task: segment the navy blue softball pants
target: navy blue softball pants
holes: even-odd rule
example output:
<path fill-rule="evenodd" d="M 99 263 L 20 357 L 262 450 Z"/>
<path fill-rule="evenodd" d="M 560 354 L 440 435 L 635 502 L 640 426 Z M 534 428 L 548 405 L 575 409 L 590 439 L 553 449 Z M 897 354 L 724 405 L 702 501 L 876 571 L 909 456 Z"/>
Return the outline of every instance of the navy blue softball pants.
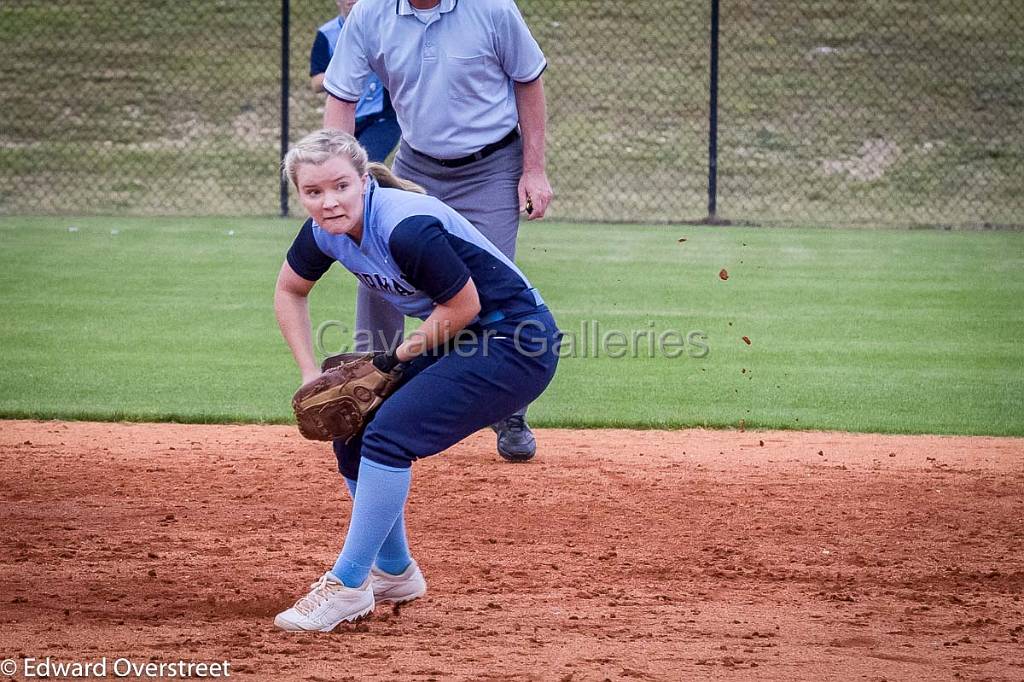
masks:
<path fill-rule="evenodd" d="M 492 323 L 483 328 L 470 327 L 462 342 L 417 358 L 408 364 L 401 387 L 383 403 L 362 434 L 345 443 L 335 439 L 334 448 L 340 471 L 346 478 L 357 480 L 361 456 L 385 466 L 408 468 L 413 461 L 445 450 L 478 430 L 506 417 L 539 397 L 554 376 L 558 358 L 558 345 L 561 335 L 549 310 L 542 306 L 530 313 Z"/>

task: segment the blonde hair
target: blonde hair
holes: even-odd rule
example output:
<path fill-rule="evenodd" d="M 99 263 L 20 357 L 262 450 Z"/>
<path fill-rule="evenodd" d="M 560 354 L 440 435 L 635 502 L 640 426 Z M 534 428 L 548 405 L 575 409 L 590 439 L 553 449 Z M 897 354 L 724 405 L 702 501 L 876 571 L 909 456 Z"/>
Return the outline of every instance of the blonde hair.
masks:
<path fill-rule="evenodd" d="M 381 163 L 368 161 L 367 152 L 353 136 L 336 129 L 322 129 L 305 136 L 288 151 L 282 163 L 282 175 L 296 187 L 298 167 L 304 164 L 321 165 L 329 159 L 340 156 L 348 159 L 359 176 L 363 176 L 368 173 L 373 176 L 380 186 L 425 194 L 425 190 L 421 186 L 395 176 L 388 167 Z"/>

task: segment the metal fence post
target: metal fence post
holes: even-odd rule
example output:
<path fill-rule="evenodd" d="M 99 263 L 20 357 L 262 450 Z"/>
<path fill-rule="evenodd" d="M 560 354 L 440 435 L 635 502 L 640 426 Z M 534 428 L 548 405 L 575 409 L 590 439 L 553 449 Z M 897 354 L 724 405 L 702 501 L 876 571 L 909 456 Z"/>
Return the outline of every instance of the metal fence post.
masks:
<path fill-rule="evenodd" d="M 708 215 L 705 222 L 713 225 L 717 220 L 717 135 L 718 111 L 718 68 L 719 46 L 719 0 L 711 0 L 710 56 L 709 101 L 708 175 Z"/>
<path fill-rule="evenodd" d="M 280 159 L 282 162 L 288 150 L 289 130 L 289 39 L 290 5 L 289 0 L 282 0 L 281 11 L 281 82 L 280 105 Z M 287 217 L 289 212 L 288 201 L 288 182 L 281 176 L 280 183 L 280 217 Z"/>

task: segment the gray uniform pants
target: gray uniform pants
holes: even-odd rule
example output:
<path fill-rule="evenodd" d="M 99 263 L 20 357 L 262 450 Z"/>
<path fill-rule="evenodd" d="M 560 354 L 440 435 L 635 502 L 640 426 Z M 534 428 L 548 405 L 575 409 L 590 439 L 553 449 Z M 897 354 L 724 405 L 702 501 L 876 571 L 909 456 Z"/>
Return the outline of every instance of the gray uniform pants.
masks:
<path fill-rule="evenodd" d="M 519 224 L 518 184 L 522 170 L 522 140 L 518 139 L 484 159 L 456 168 L 447 168 L 414 152 L 403 139 L 395 158 L 393 170 L 398 177 L 420 184 L 431 195 L 443 201 L 467 219 L 509 259 L 514 261 Z M 388 303 L 361 284 L 358 288 L 356 310 L 356 351 L 385 350 L 396 337 L 400 340 L 405 318 Z"/>

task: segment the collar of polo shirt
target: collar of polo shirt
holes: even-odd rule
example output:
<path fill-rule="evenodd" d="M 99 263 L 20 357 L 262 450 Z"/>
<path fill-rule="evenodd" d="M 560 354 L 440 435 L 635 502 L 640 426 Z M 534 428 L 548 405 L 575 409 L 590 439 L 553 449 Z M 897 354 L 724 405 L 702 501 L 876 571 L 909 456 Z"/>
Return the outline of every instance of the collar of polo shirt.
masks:
<path fill-rule="evenodd" d="M 397 15 L 412 15 L 414 12 L 409 0 L 397 0 L 396 11 Z M 440 0 L 437 6 L 439 7 L 441 13 L 446 13 L 452 11 L 458 3 L 458 0 Z"/>

